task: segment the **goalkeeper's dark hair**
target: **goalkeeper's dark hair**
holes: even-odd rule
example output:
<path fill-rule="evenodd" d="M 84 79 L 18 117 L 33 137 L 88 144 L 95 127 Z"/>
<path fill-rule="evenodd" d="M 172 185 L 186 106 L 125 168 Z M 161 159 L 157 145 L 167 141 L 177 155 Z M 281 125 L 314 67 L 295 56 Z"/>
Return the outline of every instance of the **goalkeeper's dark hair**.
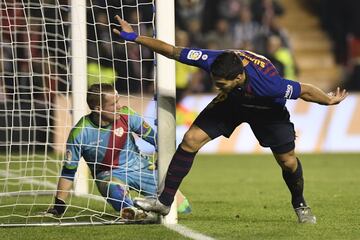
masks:
<path fill-rule="evenodd" d="M 94 84 L 90 86 L 87 92 L 87 103 L 89 107 L 91 110 L 95 110 L 95 108 L 102 105 L 104 101 L 105 94 L 108 93 L 113 93 L 115 90 L 114 86 L 110 84 L 106 83 L 103 83 L 99 84 Z"/>
<path fill-rule="evenodd" d="M 243 73 L 244 69 L 242 62 L 240 58 L 235 52 L 230 51 L 226 51 L 217 56 L 216 58 L 212 64 L 210 68 L 211 75 L 229 80 L 234 80 L 238 75 L 239 74 Z"/>

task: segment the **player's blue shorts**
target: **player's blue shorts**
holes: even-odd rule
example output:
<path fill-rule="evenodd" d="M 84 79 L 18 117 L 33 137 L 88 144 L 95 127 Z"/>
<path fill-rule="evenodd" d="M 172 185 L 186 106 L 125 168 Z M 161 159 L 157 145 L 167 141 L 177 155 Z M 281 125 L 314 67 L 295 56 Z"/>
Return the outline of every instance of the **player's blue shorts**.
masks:
<path fill-rule="evenodd" d="M 215 98 L 199 115 L 193 123 L 205 132 L 213 139 L 222 135 L 229 138 L 230 136 L 237 126 L 245 122 L 249 124 L 254 134 L 262 147 L 270 147 L 275 153 L 284 153 L 294 149 L 295 132 L 293 123 L 290 120 L 290 116 L 285 106 L 280 105 L 273 102 L 272 99 L 260 98 L 256 99 L 242 96 L 239 94 L 232 92 L 224 99 Z"/>
<path fill-rule="evenodd" d="M 124 207 L 133 207 L 133 202 L 128 193 L 129 190 L 134 190 L 145 196 L 156 196 L 157 192 L 157 171 L 153 170 L 155 166 L 149 157 L 144 156 L 140 155 L 143 157 L 139 157 L 139 161 L 134 161 L 137 163 L 136 166 L 130 166 L 125 169 L 115 168 L 104 171 L 98 172 L 95 177 L 97 186 L 99 191 L 106 200 L 117 211 L 121 211 Z"/>

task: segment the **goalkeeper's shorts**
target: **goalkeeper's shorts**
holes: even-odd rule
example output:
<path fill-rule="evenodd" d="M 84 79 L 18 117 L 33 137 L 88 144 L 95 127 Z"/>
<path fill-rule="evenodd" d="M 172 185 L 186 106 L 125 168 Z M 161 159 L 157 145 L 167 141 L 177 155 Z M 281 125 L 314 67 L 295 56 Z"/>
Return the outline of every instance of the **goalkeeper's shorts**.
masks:
<path fill-rule="evenodd" d="M 139 169 L 127 168 L 129 169 L 114 169 L 107 171 L 102 171 L 95 177 L 99 180 L 109 180 L 113 182 L 117 182 L 121 185 L 126 189 L 130 190 L 134 190 L 145 196 L 156 196 L 157 192 L 157 171 L 149 169 L 148 166 L 144 166 L 143 168 Z"/>

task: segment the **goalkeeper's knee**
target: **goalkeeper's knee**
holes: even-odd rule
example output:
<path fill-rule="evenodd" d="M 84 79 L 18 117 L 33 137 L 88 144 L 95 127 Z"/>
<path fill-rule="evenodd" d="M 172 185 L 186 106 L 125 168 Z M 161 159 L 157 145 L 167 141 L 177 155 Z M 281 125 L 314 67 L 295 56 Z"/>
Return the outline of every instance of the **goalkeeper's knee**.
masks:
<path fill-rule="evenodd" d="M 102 195 L 111 206 L 117 211 L 122 211 L 120 210 L 127 207 L 131 207 L 133 206 L 133 202 L 129 196 L 127 191 L 124 185 L 120 183 L 116 182 L 108 182 L 104 181 L 99 183 L 98 184 L 98 188 L 100 192 Z"/>
<path fill-rule="evenodd" d="M 109 196 L 107 199 L 107 200 L 112 206 L 116 211 L 121 211 L 121 209 L 131 207 L 133 206 L 133 202 L 129 196 L 128 195 L 126 190 L 119 184 L 110 184 L 109 191 Z"/>

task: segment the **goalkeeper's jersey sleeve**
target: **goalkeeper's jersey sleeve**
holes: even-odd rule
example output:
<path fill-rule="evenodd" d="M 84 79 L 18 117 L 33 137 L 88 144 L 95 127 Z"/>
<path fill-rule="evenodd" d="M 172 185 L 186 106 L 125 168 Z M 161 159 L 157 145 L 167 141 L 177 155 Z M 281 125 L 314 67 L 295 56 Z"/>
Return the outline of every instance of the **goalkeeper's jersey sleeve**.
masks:
<path fill-rule="evenodd" d="M 139 169 L 141 155 L 132 133 L 136 134 L 153 145 L 156 145 L 156 132 L 144 121 L 142 117 L 128 107 L 123 107 L 120 111 L 120 118 L 113 123 L 105 127 L 99 127 L 92 122 L 89 115 L 85 116 L 74 126 L 69 135 L 66 147 L 66 155 L 61 176 L 73 180 L 79 161 L 83 156 L 94 177 L 98 172 L 112 169 Z"/>
<path fill-rule="evenodd" d="M 255 97 L 254 103 L 255 102 L 260 99 L 262 103 L 264 98 L 268 98 L 267 102 L 271 102 L 277 104 L 284 105 L 287 99 L 295 99 L 299 98 L 301 91 L 300 83 L 290 80 L 282 78 L 272 63 L 268 59 L 261 55 L 253 53 L 254 52 L 243 50 L 228 50 L 234 52 L 241 58 L 246 75 L 246 81 L 245 85 L 238 88 L 242 91 L 235 91 L 245 95 Z M 181 50 L 179 61 L 185 64 L 199 67 L 210 73 L 211 65 L 219 55 L 226 50 L 214 50 L 190 48 L 185 48 Z"/>

